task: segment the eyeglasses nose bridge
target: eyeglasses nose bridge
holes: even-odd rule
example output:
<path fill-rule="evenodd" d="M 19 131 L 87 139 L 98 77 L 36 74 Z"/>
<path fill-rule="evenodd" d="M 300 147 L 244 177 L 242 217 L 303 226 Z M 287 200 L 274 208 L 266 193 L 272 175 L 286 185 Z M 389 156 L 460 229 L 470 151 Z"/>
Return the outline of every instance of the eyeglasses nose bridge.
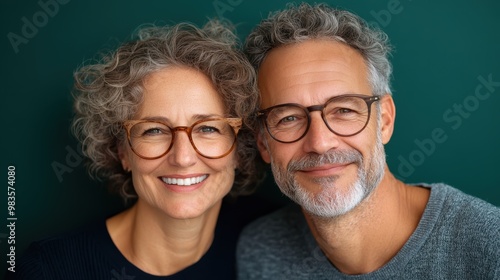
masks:
<path fill-rule="evenodd" d="M 187 132 L 186 133 L 191 144 L 194 148 L 194 144 L 191 137 L 191 127 L 183 126 L 176 126 L 178 127 L 170 128 L 172 133 L 172 137 L 169 150 L 174 144 L 176 132 L 181 131 Z M 195 149 L 196 151 L 196 148 Z"/>
<path fill-rule="evenodd" d="M 306 107 L 306 108 L 309 113 L 313 111 L 320 111 L 322 112 L 325 106 L 326 105 L 314 105 L 312 106 Z"/>
<path fill-rule="evenodd" d="M 310 114 L 311 112 L 315 111 L 319 111 L 324 122 L 327 126 L 330 129 L 324 117 L 323 110 L 324 109 L 326 105 L 324 104 L 320 105 L 314 105 L 306 107 L 307 112 L 308 110 L 307 118 L 308 116 L 309 125 L 310 127 L 310 123 L 312 120 Z"/>
<path fill-rule="evenodd" d="M 177 127 L 171 128 L 171 130 L 173 134 L 177 131 L 185 131 L 189 136 L 191 128 L 186 126 L 179 126 Z"/>

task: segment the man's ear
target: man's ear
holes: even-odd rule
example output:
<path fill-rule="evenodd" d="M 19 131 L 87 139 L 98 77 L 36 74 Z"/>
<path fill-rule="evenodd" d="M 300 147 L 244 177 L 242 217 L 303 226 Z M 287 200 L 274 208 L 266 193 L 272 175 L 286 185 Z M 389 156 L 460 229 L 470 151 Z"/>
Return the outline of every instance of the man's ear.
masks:
<path fill-rule="evenodd" d="M 394 101 L 391 95 L 387 94 L 382 97 L 380 102 L 381 116 L 381 130 L 382 140 L 383 144 L 387 144 L 391 138 L 393 133 L 395 123 L 396 111 Z"/>
<path fill-rule="evenodd" d="M 270 158 L 271 159 L 266 143 L 267 139 L 264 139 L 264 136 L 265 137 L 263 132 L 258 132 L 257 135 L 257 146 L 259 151 L 262 158 L 266 163 L 270 163 L 271 162 Z"/>

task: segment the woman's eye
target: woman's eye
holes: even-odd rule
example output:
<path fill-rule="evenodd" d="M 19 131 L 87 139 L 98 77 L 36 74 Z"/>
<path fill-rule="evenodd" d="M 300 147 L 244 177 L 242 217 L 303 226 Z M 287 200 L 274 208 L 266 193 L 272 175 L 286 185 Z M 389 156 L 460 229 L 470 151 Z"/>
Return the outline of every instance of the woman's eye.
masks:
<path fill-rule="evenodd" d="M 144 131 L 143 135 L 150 136 L 158 135 L 163 133 L 163 130 L 159 128 L 153 128 L 149 129 L 145 131 Z"/>
<path fill-rule="evenodd" d="M 199 128 L 199 132 L 204 133 L 215 133 L 219 131 L 216 127 L 208 126 L 203 126 Z"/>

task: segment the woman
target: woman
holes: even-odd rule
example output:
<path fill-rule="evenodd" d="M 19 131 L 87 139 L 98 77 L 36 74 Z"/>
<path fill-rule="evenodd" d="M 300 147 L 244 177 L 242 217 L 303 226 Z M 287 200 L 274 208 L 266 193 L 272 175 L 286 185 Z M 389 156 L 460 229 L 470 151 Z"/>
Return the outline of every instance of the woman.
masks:
<path fill-rule="evenodd" d="M 231 217 L 222 215 L 218 220 L 223 198 L 229 193 L 236 194 L 248 193 L 258 170 L 254 164 L 255 151 L 248 122 L 241 120 L 256 108 L 257 96 L 254 91 L 255 75 L 250 65 L 236 49 L 236 36 L 219 22 L 211 21 L 201 29 L 189 24 L 181 24 L 171 27 L 148 27 L 138 31 L 138 39 L 124 44 L 97 64 L 84 66 L 75 73 L 75 116 L 73 130 L 82 144 L 84 154 L 91 160 L 89 167 L 91 173 L 110 182 L 111 187 L 125 198 L 134 202 L 130 208 L 102 222 L 75 233 L 34 243 L 27 252 L 15 275 L 24 279 L 157 279 L 161 275 L 171 279 L 234 279 L 234 249 L 239 227 L 233 229 L 225 219 Z"/>

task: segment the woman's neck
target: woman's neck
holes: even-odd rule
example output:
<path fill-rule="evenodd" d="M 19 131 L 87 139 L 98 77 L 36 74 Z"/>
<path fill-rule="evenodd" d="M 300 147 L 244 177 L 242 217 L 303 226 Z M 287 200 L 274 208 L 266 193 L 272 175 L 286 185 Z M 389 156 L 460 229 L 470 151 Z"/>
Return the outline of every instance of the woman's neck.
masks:
<path fill-rule="evenodd" d="M 107 220 L 107 228 L 114 243 L 127 260 L 143 271 L 155 275 L 171 275 L 197 262 L 208 250 L 212 244 L 215 226 L 220 209 L 221 203 L 215 205 L 201 216 L 190 219 L 175 219 L 166 215 L 158 209 L 153 208 L 139 200 L 133 207 Z"/>

